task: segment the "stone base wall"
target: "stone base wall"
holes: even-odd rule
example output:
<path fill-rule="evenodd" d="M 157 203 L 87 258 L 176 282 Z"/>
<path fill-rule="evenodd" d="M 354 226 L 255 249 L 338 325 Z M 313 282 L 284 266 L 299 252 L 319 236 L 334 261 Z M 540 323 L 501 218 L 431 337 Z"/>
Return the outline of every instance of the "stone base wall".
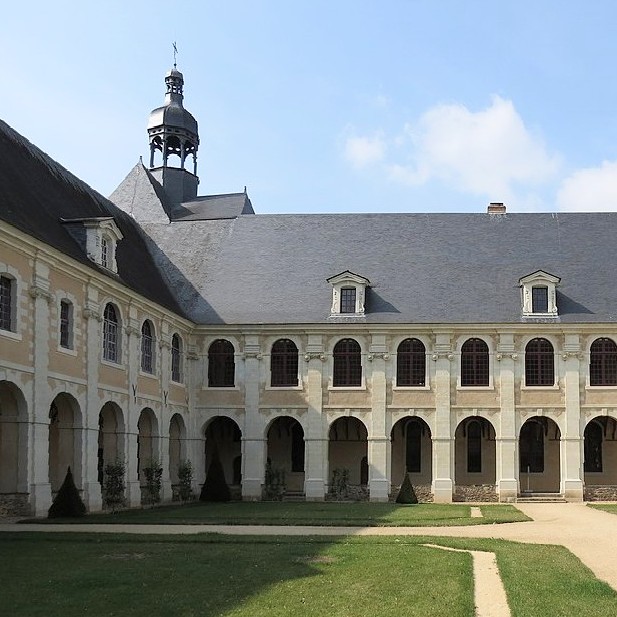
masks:
<path fill-rule="evenodd" d="M 326 501 L 369 501 L 369 491 L 367 485 L 349 485 L 345 496 L 338 496 L 328 491 L 326 497 Z"/>
<path fill-rule="evenodd" d="M 0 494 L 0 518 L 4 517 L 27 516 L 31 516 L 31 510 L 28 501 L 28 494 Z"/>
<path fill-rule="evenodd" d="M 498 497 L 496 485 L 489 484 L 491 485 L 455 485 L 453 499 L 456 502 L 498 502 Z"/>
<path fill-rule="evenodd" d="M 433 495 L 430 484 L 422 485 L 418 485 L 414 484 L 413 489 L 415 493 L 419 503 L 433 503 Z M 389 501 L 391 502 L 395 502 L 397 497 L 400 490 L 400 486 L 392 486 L 392 490 L 390 494 Z"/>
<path fill-rule="evenodd" d="M 584 491 L 584 501 L 617 501 L 617 485 L 592 485 L 590 486 L 585 486 Z"/>

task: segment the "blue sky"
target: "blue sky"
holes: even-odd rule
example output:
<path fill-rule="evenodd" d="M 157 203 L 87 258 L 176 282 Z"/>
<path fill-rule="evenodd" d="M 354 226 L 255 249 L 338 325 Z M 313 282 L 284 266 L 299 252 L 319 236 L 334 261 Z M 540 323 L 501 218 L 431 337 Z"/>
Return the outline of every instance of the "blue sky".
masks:
<path fill-rule="evenodd" d="M 201 142 L 198 159 L 201 195 L 242 191 L 245 184 L 257 212 L 483 212 L 490 201 L 505 201 L 509 211 L 617 210 L 617 2 L 598 0 L 579 1 L 389 0 L 284 0 L 72 2 L 34 0 L 4 7 L 0 52 L 4 61 L 0 117 L 100 192 L 108 196 L 142 155 L 147 163 L 147 114 L 164 100 L 164 75 L 173 63 L 172 41 L 178 42 L 178 67 L 185 76 L 185 105 L 199 122 Z"/>

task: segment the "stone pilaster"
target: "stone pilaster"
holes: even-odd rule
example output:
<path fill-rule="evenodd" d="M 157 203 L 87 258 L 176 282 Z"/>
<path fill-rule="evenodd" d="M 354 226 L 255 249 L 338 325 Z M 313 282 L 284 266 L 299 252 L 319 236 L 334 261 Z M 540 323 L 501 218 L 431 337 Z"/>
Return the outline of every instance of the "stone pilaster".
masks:
<path fill-rule="evenodd" d="M 138 470 L 138 424 L 140 412 L 140 407 L 136 393 L 140 360 L 140 328 L 135 307 L 129 306 L 124 329 L 125 340 L 125 349 L 123 356 L 127 372 L 127 382 L 128 386 L 127 397 L 128 402 L 126 411 L 124 445 L 126 472 L 125 476 L 127 505 L 131 507 L 141 505 L 141 491 Z"/>
<path fill-rule="evenodd" d="M 582 449 L 581 444 L 582 435 L 580 397 L 580 366 L 581 352 L 579 334 L 566 334 L 564 344 L 562 356 L 564 367 L 565 415 L 565 430 L 561 437 L 561 491 L 566 499 L 570 501 L 582 501 L 583 495 Z"/>
<path fill-rule="evenodd" d="M 432 487 L 435 503 L 452 503 L 454 468 L 454 441 L 451 417 L 451 363 L 452 357 L 450 333 L 437 333 L 432 359 L 436 363 L 434 384 L 435 390 L 435 433 L 433 437 L 433 476 Z"/>
<path fill-rule="evenodd" d="M 322 335 L 309 334 L 304 360 L 308 364 L 306 381 L 308 409 L 307 430 L 305 436 L 306 449 L 305 458 L 305 496 L 307 501 L 323 501 L 325 497 L 328 474 L 328 450 L 327 427 L 324 423 L 323 414 L 323 370 L 325 357 Z"/>
<path fill-rule="evenodd" d="M 386 337 L 384 333 L 373 333 L 367 359 L 367 373 L 371 370 L 371 428 L 368 441 L 369 482 L 369 493 L 371 501 L 388 501 L 390 489 L 390 479 L 388 475 L 388 452 L 390 445 L 390 439 L 386 432 L 386 362 L 390 360 L 386 342 Z"/>
<path fill-rule="evenodd" d="M 512 333 L 501 333 L 496 354 L 496 363 L 498 374 L 500 393 L 500 412 L 499 423 L 496 429 L 496 477 L 497 491 L 500 501 L 514 501 L 518 494 L 518 478 L 515 398 L 515 382 L 514 373 L 515 363 L 518 358 L 514 345 L 514 337 Z"/>

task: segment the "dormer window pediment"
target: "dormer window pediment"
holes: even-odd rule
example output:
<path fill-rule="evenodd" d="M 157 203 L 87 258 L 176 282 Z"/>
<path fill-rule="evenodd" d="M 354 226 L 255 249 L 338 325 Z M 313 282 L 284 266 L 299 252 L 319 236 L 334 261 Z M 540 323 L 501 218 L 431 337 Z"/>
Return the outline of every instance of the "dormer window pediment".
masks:
<path fill-rule="evenodd" d="M 556 303 L 556 288 L 560 283 L 560 278 L 545 271 L 539 270 L 519 279 L 519 285 L 522 291 L 522 315 L 526 317 L 558 317 L 558 309 Z"/>
<path fill-rule="evenodd" d="M 67 230 L 93 262 L 117 274 L 116 250 L 117 243 L 124 238 L 113 217 L 94 217 L 79 219 L 63 219 L 62 223 L 66 225 Z"/>
<path fill-rule="evenodd" d="M 370 281 L 366 278 L 347 270 L 327 279 L 332 286 L 332 296 L 331 315 L 343 316 L 347 315 L 352 316 L 362 316 L 365 312 L 365 304 L 366 290 L 370 285 Z"/>

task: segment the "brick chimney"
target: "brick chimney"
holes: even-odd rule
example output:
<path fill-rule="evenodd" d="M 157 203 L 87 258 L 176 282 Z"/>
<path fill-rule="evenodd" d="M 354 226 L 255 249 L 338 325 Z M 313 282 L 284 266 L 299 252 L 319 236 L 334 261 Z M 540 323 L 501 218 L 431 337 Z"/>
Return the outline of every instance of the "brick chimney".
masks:
<path fill-rule="evenodd" d="M 490 214 L 506 214 L 506 207 L 504 203 L 500 202 L 492 202 L 488 204 L 487 213 Z"/>

